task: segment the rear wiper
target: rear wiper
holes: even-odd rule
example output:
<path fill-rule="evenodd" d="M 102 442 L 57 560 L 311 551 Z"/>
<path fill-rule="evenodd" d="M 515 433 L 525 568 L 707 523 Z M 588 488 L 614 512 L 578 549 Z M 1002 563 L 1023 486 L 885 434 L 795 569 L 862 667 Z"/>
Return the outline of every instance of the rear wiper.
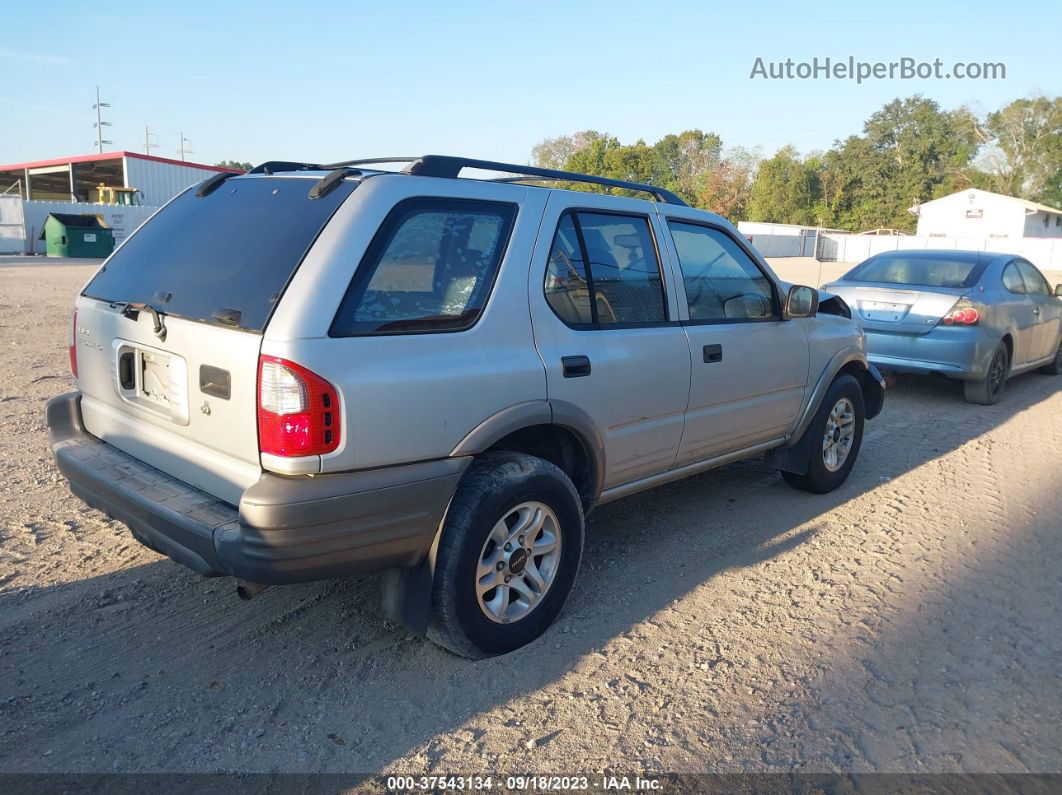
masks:
<path fill-rule="evenodd" d="M 161 341 L 165 340 L 167 332 L 161 314 L 149 304 L 145 303 L 129 302 L 120 305 L 122 315 L 133 320 L 137 320 L 139 312 L 146 311 L 151 315 L 153 323 L 153 332 Z"/>

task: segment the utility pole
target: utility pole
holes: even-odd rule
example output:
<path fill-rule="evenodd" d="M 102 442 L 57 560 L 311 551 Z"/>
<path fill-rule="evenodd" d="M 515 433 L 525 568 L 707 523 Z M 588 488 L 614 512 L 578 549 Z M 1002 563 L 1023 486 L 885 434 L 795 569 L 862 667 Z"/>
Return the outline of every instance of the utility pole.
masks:
<path fill-rule="evenodd" d="M 145 124 L 144 133 L 145 137 L 144 142 L 144 154 L 150 154 L 150 149 L 158 147 L 158 143 L 151 140 L 153 135 L 157 138 L 157 134 L 153 133 L 150 133 L 149 129 Z"/>
<path fill-rule="evenodd" d="M 189 145 L 187 148 L 185 144 L 191 144 L 190 140 L 183 135 L 183 131 L 179 133 L 180 142 L 179 149 L 180 158 L 183 162 L 186 158 L 186 154 L 192 154 L 193 152 Z"/>
<path fill-rule="evenodd" d="M 101 109 L 110 107 L 109 103 L 101 102 L 99 87 L 97 84 L 96 89 L 96 103 L 92 106 L 96 112 L 97 120 L 93 125 L 97 131 L 97 143 L 98 152 L 102 154 L 104 144 L 113 144 L 113 141 L 103 139 L 103 126 L 112 126 L 110 122 L 102 120 Z"/>

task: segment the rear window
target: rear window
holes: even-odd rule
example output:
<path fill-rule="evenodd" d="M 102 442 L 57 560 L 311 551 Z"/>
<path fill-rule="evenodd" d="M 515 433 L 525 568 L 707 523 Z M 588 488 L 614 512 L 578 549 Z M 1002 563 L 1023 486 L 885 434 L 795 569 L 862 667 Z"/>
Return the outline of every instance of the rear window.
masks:
<path fill-rule="evenodd" d="M 947 288 L 961 288 L 972 287 L 979 279 L 987 263 L 980 258 L 966 258 L 906 253 L 887 253 L 870 258 L 845 275 L 845 280 Z"/>
<path fill-rule="evenodd" d="M 216 315 L 234 319 L 240 328 L 262 332 L 275 304 L 316 236 L 357 183 L 346 181 L 317 200 L 307 198 L 315 180 L 300 178 L 257 178 L 227 180 L 207 196 L 196 197 L 194 188 L 179 196 L 136 231 L 86 287 L 84 296 L 108 301 L 149 303 L 161 312 L 195 320 L 217 321 Z"/>
<path fill-rule="evenodd" d="M 330 330 L 330 336 L 457 331 L 471 327 L 477 321 L 490 293 L 497 269 L 506 248 L 516 212 L 513 204 L 438 198 L 418 198 L 401 202 L 389 215 L 366 252 L 343 299 Z"/>

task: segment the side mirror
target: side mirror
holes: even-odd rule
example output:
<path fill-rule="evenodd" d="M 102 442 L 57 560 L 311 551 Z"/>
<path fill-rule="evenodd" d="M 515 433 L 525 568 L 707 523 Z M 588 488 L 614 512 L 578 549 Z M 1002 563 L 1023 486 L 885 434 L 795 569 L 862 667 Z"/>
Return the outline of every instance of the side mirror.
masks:
<path fill-rule="evenodd" d="M 818 291 L 808 286 L 795 285 L 790 288 L 785 300 L 784 315 L 787 319 L 812 317 L 816 315 L 819 305 Z"/>
<path fill-rule="evenodd" d="M 1062 284 L 1056 284 L 1054 291 L 1054 295 L 1057 297 L 1062 297 Z"/>

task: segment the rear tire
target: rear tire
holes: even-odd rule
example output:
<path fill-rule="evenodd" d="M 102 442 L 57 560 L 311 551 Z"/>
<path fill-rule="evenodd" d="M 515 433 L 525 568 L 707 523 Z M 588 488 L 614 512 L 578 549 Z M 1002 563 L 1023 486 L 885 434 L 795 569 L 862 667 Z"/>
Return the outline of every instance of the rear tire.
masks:
<path fill-rule="evenodd" d="M 987 376 L 983 380 L 971 381 L 964 381 L 964 397 L 967 402 L 982 405 L 993 405 L 998 402 L 1003 392 L 1006 381 L 1009 375 L 1009 352 L 1006 345 L 1001 342 L 994 353 Z"/>
<path fill-rule="evenodd" d="M 790 485 L 801 490 L 819 494 L 830 492 L 844 483 L 854 466 L 861 445 L 865 415 L 865 407 L 861 385 L 852 375 L 844 374 L 835 379 L 824 397 L 817 413 L 805 433 L 811 437 L 808 466 L 805 474 L 782 471 L 783 479 Z"/>
<path fill-rule="evenodd" d="M 1062 374 L 1062 339 L 1060 339 L 1059 345 L 1056 351 L 1056 355 L 1052 362 L 1038 369 L 1038 372 L 1050 375 L 1057 375 Z"/>
<path fill-rule="evenodd" d="M 439 542 L 432 591 L 432 603 L 427 632 L 430 640 L 460 656 L 477 659 L 510 652 L 538 638 L 555 621 L 572 589 L 583 549 L 584 521 L 581 498 L 565 472 L 545 460 L 519 453 L 492 452 L 477 458 L 462 479 L 451 502 Z"/>

